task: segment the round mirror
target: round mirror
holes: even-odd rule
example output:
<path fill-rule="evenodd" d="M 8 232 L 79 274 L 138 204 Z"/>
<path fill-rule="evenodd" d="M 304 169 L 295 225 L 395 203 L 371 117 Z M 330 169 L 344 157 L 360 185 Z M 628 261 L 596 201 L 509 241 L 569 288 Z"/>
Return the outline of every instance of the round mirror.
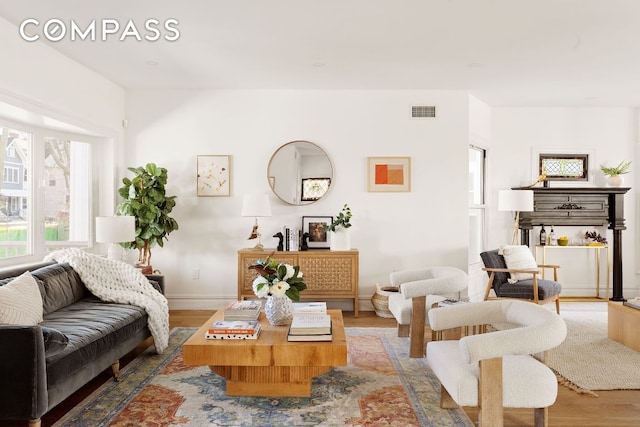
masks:
<path fill-rule="evenodd" d="M 304 205 L 313 203 L 323 197 L 330 187 L 333 176 L 333 167 L 330 159 L 323 149 L 313 143 L 306 141 L 293 141 L 283 145 L 275 151 L 269 162 L 267 173 L 269 186 L 278 198 L 291 205 Z"/>

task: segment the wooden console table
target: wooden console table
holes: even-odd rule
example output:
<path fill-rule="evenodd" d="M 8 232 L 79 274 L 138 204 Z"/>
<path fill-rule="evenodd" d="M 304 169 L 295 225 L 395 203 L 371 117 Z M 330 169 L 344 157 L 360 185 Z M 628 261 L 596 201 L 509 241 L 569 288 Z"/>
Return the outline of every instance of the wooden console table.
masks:
<path fill-rule="evenodd" d="M 534 212 L 520 212 L 519 226 L 521 230 L 521 240 L 523 245 L 529 246 L 530 240 L 530 232 L 534 226 L 546 225 L 567 226 L 600 226 L 607 225 L 613 232 L 613 268 L 612 301 L 624 301 L 623 293 L 622 242 L 622 230 L 626 230 L 624 215 L 624 196 L 631 188 L 613 187 L 587 187 L 565 188 L 544 187 L 532 189 L 534 193 Z"/>
<path fill-rule="evenodd" d="M 358 250 L 353 249 L 346 251 L 314 250 L 304 251 L 276 251 L 272 257 L 280 262 L 295 265 L 299 265 L 307 287 L 301 294 L 301 299 L 321 300 L 326 299 L 353 299 L 354 311 L 354 316 L 358 318 L 358 299 L 359 255 Z M 262 251 L 257 251 L 249 249 L 238 250 L 238 299 L 255 298 L 252 286 L 253 281 L 256 276 L 256 272 L 247 268 L 258 259 L 265 259 L 275 249 L 266 249 Z"/>

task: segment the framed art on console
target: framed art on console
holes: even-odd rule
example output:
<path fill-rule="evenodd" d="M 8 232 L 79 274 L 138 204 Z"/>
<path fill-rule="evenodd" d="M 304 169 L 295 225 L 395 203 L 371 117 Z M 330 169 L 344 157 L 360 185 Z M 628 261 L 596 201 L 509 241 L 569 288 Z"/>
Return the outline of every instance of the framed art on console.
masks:
<path fill-rule="evenodd" d="M 302 216 L 302 229 L 303 233 L 309 233 L 308 246 L 311 249 L 330 249 L 330 234 L 326 231 L 326 227 L 330 225 L 333 219 L 333 216 Z"/>
<path fill-rule="evenodd" d="M 227 197 L 231 195 L 231 155 L 197 155 L 197 197 L 216 197 L 218 196 Z"/>

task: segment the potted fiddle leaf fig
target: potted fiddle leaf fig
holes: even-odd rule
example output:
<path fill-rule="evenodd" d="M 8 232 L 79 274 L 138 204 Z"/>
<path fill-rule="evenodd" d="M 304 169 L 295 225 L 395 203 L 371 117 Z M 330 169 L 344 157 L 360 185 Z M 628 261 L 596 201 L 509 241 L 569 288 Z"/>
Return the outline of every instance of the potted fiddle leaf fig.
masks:
<path fill-rule="evenodd" d="M 117 208 L 116 213 L 120 215 L 130 215 L 135 217 L 136 236 L 133 242 L 122 243 L 123 248 L 138 249 L 139 253 L 138 264 L 146 275 L 151 272 L 151 249 L 157 245 L 163 247 L 164 241 L 171 232 L 179 229 L 177 221 L 169 215 L 176 204 L 176 196 L 167 196 L 165 189 L 168 177 L 167 169 L 159 167 L 153 163 L 148 163 L 145 167 L 127 168 L 136 175 L 131 179 L 126 177 L 122 179 L 123 186 L 117 191 L 124 200 Z"/>

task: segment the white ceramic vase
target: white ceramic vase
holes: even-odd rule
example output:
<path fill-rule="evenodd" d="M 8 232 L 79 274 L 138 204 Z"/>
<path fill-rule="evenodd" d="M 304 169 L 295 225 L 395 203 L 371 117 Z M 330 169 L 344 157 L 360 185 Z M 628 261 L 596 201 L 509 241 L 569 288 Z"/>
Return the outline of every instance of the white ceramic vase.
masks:
<path fill-rule="evenodd" d="M 621 175 L 610 175 L 612 176 L 608 176 L 607 180 L 608 186 L 613 187 L 621 187 L 624 182 L 624 177 Z"/>
<path fill-rule="evenodd" d="M 268 296 L 265 306 L 265 314 L 270 324 L 277 326 L 286 325 L 290 323 L 293 317 L 293 304 L 290 298 L 286 296 L 280 297 Z"/>
<path fill-rule="evenodd" d="M 351 248 L 350 229 L 341 227 L 338 227 L 335 231 L 331 232 L 331 238 L 330 249 L 336 251 L 341 251 L 350 250 Z"/>

